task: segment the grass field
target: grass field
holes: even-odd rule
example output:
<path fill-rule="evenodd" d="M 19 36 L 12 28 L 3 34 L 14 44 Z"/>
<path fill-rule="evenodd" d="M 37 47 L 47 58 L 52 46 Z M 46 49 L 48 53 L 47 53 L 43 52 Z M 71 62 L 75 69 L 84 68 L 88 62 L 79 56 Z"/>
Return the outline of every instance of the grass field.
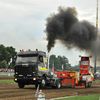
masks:
<path fill-rule="evenodd" d="M 99 80 L 92 81 L 95 82 L 100 82 L 100 78 Z"/>
<path fill-rule="evenodd" d="M 10 80 L 6 79 L 8 80 L 0 80 L 0 83 L 15 83 L 13 79 L 8 79 Z"/>
<path fill-rule="evenodd" d="M 0 75 L 1 79 L 0 79 L 0 83 L 14 83 L 14 80 L 13 79 L 9 79 L 9 77 L 11 78 L 12 77 L 13 78 L 14 76 L 13 75 L 10 75 L 10 76 L 7 75 Z M 2 77 L 4 77 L 4 79 Z M 6 78 L 8 78 L 7 80 Z M 5 78 L 6 77 L 6 78 Z"/>
<path fill-rule="evenodd" d="M 10 77 L 8 75 L 0 75 L 1 76 L 7 76 Z M 13 75 L 9 75 L 13 77 L 15 76 Z"/>
<path fill-rule="evenodd" d="M 100 100 L 100 94 L 95 94 L 93 95 L 81 96 L 70 97 L 68 98 L 58 99 L 54 99 L 57 100 Z"/>

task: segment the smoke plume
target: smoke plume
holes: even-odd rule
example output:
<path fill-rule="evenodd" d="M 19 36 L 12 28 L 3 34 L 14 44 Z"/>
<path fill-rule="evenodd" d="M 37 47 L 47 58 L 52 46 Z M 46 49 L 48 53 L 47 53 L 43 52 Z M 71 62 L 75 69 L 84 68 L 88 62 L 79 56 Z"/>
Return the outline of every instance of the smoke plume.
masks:
<path fill-rule="evenodd" d="M 73 48 L 77 48 L 78 50 L 82 50 L 90 54 L 93 54 L 95 51 L 99 53 L 100 49 L 100 47 L 98 44 L 98 51 L 95 44 L 100 43 L 100 39 L 98 35 L 97 34 L 96 29 L 96 27 L 89 22 L 85 20 L 81 21 L 78 20 L 77 15 L 78 14 L 75 8 L 73 7 L 74 8 L 69 7 L 65 8 L 60 6 L 59 8 L 58 6 L 58 13 L 54 14 L 56 13 L 51 14 L 46 20 L 47 21 L 46 26 L 45 32 L 46 32 L 48 44 L 47 45 L 48 52 L 50 52 L 51 48 L 55 46 L 56 40 L 62 41 L 60 42 L 62 43 L 69 49 Z M 98 40 L 97 37 L 97 35 L 98 36 Z"/>

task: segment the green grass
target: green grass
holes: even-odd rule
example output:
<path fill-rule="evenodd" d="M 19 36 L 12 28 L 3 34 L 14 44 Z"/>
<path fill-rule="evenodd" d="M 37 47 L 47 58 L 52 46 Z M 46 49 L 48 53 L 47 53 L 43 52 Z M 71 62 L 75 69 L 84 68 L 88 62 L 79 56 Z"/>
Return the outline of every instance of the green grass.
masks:
<path fill-rule="evenodd" d="M 100 82 L 100 80 L 94 80 L 96 81 L 92 81 L 95 82 Z"/>
<path fill-rule="evenodd" d="M 66 98 L 60 99 L 54 99 L 57 100 L 100 100 L 100 94 L 96 94 L 94 95 L 81 96 L 78 96 Z"/>
<path fill-rule="evenodd" d="M 10 80 L 0 80 L 0 83 L 15 83 L 13 79 L 8 79 Z"/>
<path fill-rule="evenodd" d="M 1 76 L 8 76 L 9 77 L 8 75 L 0 75 Z M 10 75 L 10 76 L 14 76 L 15 75 Z"/>

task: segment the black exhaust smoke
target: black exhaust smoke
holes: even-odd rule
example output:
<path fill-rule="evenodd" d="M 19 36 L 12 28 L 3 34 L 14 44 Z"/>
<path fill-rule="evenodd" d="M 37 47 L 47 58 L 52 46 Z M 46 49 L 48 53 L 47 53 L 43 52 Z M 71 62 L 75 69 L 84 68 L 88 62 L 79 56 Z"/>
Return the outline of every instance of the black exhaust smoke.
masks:
<path fill-rule="evenodd" d="M 48 52 L 50 52 L 51 48 L 54 47 L 56 40 L 60 40 L 68 49 L 75 48 L 76 48 L 82 51 L 85 51 L 86 53 L 93 54 L 95 51 L 96 50 L 95 47 L 100 40 L 100 39 L 99 37 L 97 41 L 97 36 L 96 27 L 89 22 L 85 20 L 81 21 L 78 20 L 77 15 L 78 14 L 75 8 L 73 7 L 72 9 L 71 7 L 65 8 L 60 6 L 59 8 L 58 6 L 58 12 L 56 15 L 55 13 L 50 15 L 46 20 L 47 21 L 46 26 L 45 32 L 46 32 L 48 44 L 47 45 Z M 98 47 L 99 49 L 95 52 L 98 52 L 99 54 L 100 48 L 99 44 Z"/>

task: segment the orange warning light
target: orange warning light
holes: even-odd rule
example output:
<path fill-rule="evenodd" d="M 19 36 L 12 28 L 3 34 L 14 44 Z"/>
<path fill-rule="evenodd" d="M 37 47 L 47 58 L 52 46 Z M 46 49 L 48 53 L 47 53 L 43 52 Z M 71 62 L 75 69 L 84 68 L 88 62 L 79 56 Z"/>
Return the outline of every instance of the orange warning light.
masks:
<path fill-rule="evenodd" d="M 37 51 L 38 51 L 37 47 L 36 50 Z"/>
<path fill-rule="evenodd" d="M 22 49 L 22 52 L 24 52 L 24 49 Z"/>

